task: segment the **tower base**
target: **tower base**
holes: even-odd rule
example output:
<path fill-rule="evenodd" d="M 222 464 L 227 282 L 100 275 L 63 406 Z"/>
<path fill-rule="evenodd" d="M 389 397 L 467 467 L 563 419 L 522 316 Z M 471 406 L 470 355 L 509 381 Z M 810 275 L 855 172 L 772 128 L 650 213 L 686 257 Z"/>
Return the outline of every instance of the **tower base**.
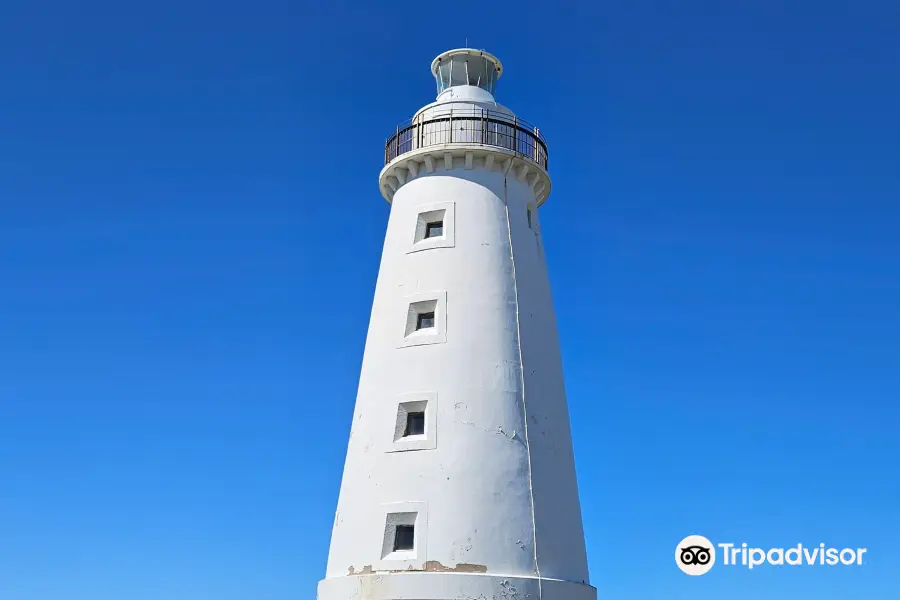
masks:
<path fill-rule="evenodd" d="M 318 583 L 317 600 L 401 600 L 405 599 L 424 600 L 597 600 L 596 588 L 584 583 L 544 578 L 507 576 L 486 574 L 431 572 L 378 572 L 369 574 L 353 575 L 323 579 Z"/>

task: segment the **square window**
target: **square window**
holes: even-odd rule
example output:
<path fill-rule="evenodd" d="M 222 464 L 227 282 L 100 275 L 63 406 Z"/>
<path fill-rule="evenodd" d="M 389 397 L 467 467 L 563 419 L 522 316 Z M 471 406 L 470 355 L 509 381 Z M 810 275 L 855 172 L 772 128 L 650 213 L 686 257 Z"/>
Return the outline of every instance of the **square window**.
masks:
<path fill-rule="evenodd" d="M 402 394 L 388 401 L 388 405 L 396 403 L 396 411 L 390 410 L 384 411 L 382 447 L 385 452 L 399 452 L 434 449 L 436 445 L 437 425 L 437 396 L 435 392 L 423 391 Z"/>
<path fill-rule="evenodd" d="M 398 342 L 398 347 L 405 347 L 446 342 L 447 305 L 446 292 L 426 292 L 405 297 L 408 303 L 404 325 L 397 324 L 401 329 L 402 338 Z"/>
<path fill-rule="evenodd" d="M 427 546 L 427 503 L 419 501 L 382 504 L 381 513 L 384 517 L 384 528 L 381 543 L 380 560 L 373 561 L 374 570 L 397 570 L 420 569 L 425 557 L 425 550 Z"/>
<path fill-rule="evenodd" d="M 455 204 L 451 202 L 437 203 L 419 206 L 417 215 L 410 215 L 409 225 L 412 230 L 412 243 L 407 249 L 407 253 L 418 252 L 431 249 L 444 248 L 451 248 L 455 246 Z M 415 221 L 411 221 L 414 216 Z"/>
<path fill-rule="evenodd" d="M 417 315 L 416 328 L 417 331 L 423 329 L 430 328 L 434 328 L 435 324 L 435 315 L 434 311 L 430 311 L 432 312 L 420 313 Z"/>
<path fill-rule="evenodd" d="M 407 412 L 406 427 L 404 431 L 404 437 L 416 435 L 424 435 L 425 431 L 425 414 L 423 410 L 419 412 Z"/>
<path fill-rule="evenodd" d="M 442 236 L 444 228 L 443 225 L 443 221 L 441 220 L 427 223 L 425 233 L 425 239 Z"/>
<path fill-rule="evenodd" d="M 410 525 L 398 524 L 396 527 L 393 546 L 393 551 L 414 550 L 415 530 L 414 525 Z"/>

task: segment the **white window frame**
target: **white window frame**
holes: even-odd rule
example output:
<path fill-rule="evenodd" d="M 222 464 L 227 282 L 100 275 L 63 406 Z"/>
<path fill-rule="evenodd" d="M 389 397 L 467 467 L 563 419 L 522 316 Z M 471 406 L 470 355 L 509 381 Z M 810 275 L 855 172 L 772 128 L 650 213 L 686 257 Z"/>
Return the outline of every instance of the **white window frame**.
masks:
<path fill-rule="evenodd" d="M 406 570 L 411 568 L 418 569 L 426 562 L 428 507 L 425 501 L 387 503 L 381 506 L 381 538 L 378 542 L 381 550 L 379 554 L 381 558 L 374 566 L 374 570 Z M 412 550 L 393 551 L 393 546 L 396 529 L 396 525 L 410 525 L 414 525 L 414 546 Z"/>
<path fill-rule="evenodd" d="M 430 450 L 436 448 L 438 422 L 437 418 L 438 412 L 437 408 L 438 394 L 434 391 L 421 391 L 401 394 L 388 399 L 386 405 L 393 408 L 384 411 L 385 421 L 381 427 L 383 432 L 382 445 L 385 452 L 399 452 L 419 450 Z M 425 433 L 420 435 L 403 436 L 406 424 L 406 415 L 410 412 L 420 412 L 425 412 Z"/>
<path fill-rule="evenodd" d="M 455 246 L 455 202 L 443 202 L 425 205 L 418 207 L 415 221 L 412 226 L 414 232 L 413 241 L 406 253 L 412 253 L 435 248 L 450 248 Z M 443 221 L 443 235 L 427 238 L 425 236 L 428 223 L 439 220 Z"/>
<path fill-rule="evenodd" d="M 440 343 L 446 343 L 447 305 L 447 294 L 445 290 L 438 292 L 428 292 L 411 295 L 404 298 L 404 306 L 403 321 L 397 325 L 401 336 L 397 344 L 398 348 Z M 435 323 L 434 327 L 416 330 L 418 315 L 434 311 Z"/>

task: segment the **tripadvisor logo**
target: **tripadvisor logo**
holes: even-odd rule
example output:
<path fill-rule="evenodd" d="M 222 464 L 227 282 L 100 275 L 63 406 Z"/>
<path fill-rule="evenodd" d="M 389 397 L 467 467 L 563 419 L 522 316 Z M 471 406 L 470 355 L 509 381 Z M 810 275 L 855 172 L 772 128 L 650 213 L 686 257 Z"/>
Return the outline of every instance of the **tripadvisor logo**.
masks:
<path fill-rule="evenodd" d="M 799 544 L 786 548 L 775 548 L 765 549 L 752 547 L 747 544 L 724 543 L 714 544 L 708 539 L 699 535 L 691 535 L 682 540 L 676 547 L 675 558 L 677 566 L 686 574 L 695 576 L 705 574 L 716 564 L 718 555 L 723 566 L 744 566 L 751 570 L 762 565 L 789 566 L 858 566 L 863 564 L 863 555 L 867 552 L 867 548 L 833 548 L 821 543 L 817 546 L 806 546 Z"/>
<path fill-rule="evenodd" d="M 714 565 L 716 561 L 716 553 L 715 546 L 705 537 L 698 535 L 692 535 L 683 539 L 676 548 L 675 554 L 676 564 L 686 574 L 695 576 L 707 573 Z"/>

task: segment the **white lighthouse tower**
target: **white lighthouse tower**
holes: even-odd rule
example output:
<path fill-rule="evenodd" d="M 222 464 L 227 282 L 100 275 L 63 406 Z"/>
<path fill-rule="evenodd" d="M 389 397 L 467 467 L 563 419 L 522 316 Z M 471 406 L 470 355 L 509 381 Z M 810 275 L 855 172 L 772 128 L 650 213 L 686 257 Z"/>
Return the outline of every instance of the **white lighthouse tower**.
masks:
<path fill-rule="evenodd" d="M 590 587 L 558 338 L 540 228 L 539 209 L 550 193 L 547 146 L 540 132 L 494 100 L 494 91 L 503 69 L 498 59 L 482 50 L 460 49 L 441 53 L 430 66 L 439 87 L 436 101 L 422 108 L 388 140 L 378 185 L 391 205 L 325 577 L 318 585 L 318 600 L 595 600 L 596 590 Z"/>

